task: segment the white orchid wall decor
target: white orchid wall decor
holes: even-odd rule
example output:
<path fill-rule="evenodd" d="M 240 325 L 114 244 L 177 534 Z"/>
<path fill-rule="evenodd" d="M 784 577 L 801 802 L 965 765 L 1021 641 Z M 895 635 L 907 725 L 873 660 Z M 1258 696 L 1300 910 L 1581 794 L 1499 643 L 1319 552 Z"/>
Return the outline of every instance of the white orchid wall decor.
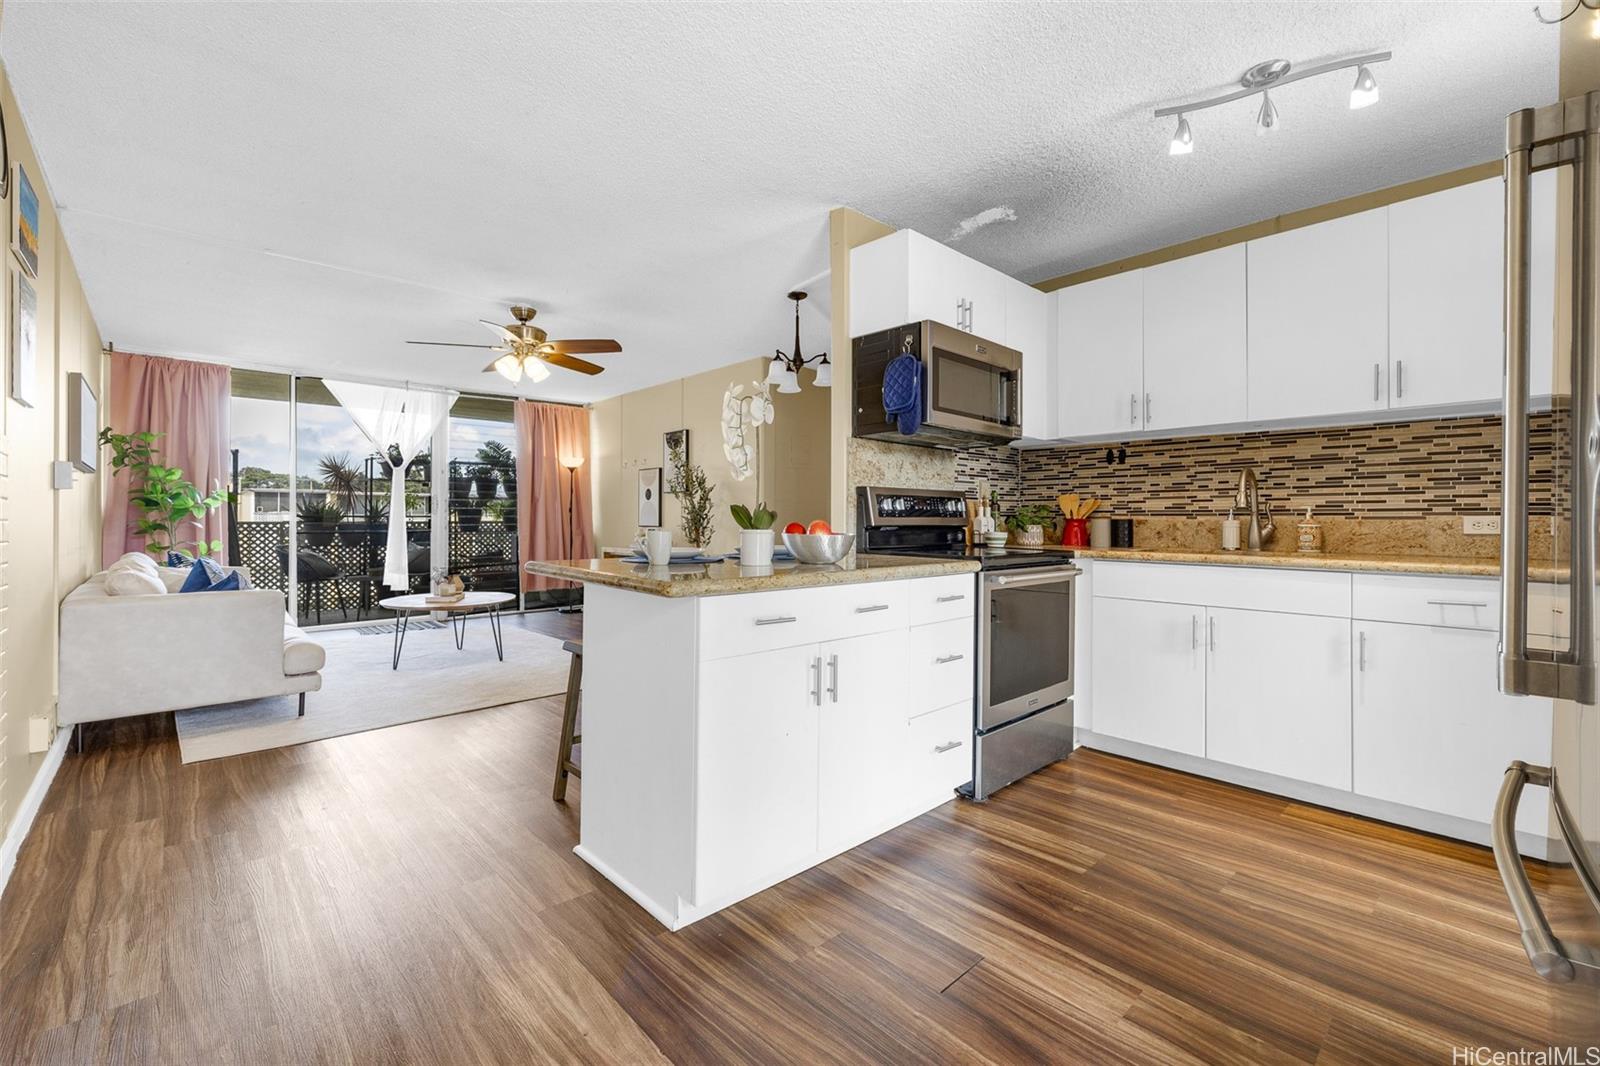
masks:
<path fill-rule="evenodd" d="M 774 422 L 774 406 L 766 383 L 762 382 L 747 387 L 743 385 L 730 385 L 723 398 L 722 425 L 724 452 L 736 481 L 746 480 L 753 474 L 759 476 L 758 444 L 760 427 Z"/>

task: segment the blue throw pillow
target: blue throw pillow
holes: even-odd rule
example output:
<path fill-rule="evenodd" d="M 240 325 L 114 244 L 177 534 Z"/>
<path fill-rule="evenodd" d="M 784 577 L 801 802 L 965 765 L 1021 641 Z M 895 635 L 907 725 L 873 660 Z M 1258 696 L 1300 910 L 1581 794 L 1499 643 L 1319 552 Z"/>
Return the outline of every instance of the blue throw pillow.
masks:
<path fill-rule="evenodd" d="M 168 550 L 166 557 L 166 566 L 170 568 L 177 568 L 188 567 L 194 562 L 193 558 L 183 552 L 174 550 Z"/>
<path fill-rule="evenodd" d="M 200 591 L 235 590 L 240 588 L 238 571 L 230 572 L 225 570 L 213 560 L 206 558 L 201 558 L 194 561 L 184 583 L 178 591 L 184 593 Z M 234 581 L 231 588 L 222 588 L 222 584 L 230 578 Z"/>
<path fill-rule="evenodd" d="M 236 571 L 231 571 L 221 580 L 209 586 L 198 591 L 208 592 L 223 591 L 241 591 L 241 575 Z"/>

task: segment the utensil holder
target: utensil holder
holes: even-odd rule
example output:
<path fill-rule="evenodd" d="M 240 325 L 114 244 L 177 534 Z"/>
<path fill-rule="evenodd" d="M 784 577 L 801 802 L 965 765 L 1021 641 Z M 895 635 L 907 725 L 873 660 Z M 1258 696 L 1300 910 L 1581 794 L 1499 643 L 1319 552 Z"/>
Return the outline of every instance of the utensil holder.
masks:
<path fill-rule="evenodd" d="M 1089 547 L 1088 519 L 1070 518 L 1065 520 L 1065 522 L 1061 545 L 1071 547 Z"/>

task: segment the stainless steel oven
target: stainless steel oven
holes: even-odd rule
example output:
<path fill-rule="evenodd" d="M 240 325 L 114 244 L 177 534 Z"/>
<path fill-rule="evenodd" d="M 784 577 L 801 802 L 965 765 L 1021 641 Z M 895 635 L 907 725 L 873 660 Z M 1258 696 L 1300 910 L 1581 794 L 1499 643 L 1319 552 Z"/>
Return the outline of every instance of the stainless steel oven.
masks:
<path fill-rule="evenodd" d="M 1074 643 L 1074 591 L 1078 568 L 1068 565 L 990 570 L 981 573 L 978 626 L 979 655 L 973 798 L 981 800 L 1015 780 L 1070 754 L 1073 745 Z"/>
<path fill-rule="evenodd" d="M 1022 356 L 1017 351 L 935 321 L 923 321 L 859 337 L 853 341 L 854 436 L 933 446 L 959 446 L 976 442 L 1007 442 L 1021 437 Z M 890 361 L 903 354 L 913 355 L 922 363 L 922 425 L 914 434 L 904 434 L 884 410 L 882 394 L 884 371 Z"/>

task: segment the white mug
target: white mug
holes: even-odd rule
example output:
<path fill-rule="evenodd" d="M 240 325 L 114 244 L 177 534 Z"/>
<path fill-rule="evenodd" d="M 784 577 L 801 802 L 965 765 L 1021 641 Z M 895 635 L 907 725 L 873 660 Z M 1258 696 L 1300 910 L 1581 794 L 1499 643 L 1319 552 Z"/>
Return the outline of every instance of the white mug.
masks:
<path fill-rule="evenodd" d="M 649 563 L 653 566 L 661 566 L 666 565 L 671 562 L 672 534 L 670 529 L 649 529 L 645 535 L 646 552 Z"/>

